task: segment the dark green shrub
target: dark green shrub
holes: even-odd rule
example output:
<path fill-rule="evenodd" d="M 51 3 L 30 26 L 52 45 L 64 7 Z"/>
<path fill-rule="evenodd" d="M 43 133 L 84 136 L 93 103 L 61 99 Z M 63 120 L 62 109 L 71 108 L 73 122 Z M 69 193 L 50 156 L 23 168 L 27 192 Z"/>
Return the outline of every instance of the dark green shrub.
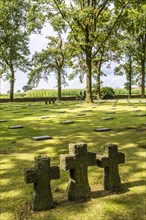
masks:
<path fill-rule="evenodd" d="M 102 88 L 101 89 L 101 98 L 104 99 L 110 99 L 114 98 L 115 94 L 114 89 L 110 87 L 104 87 Z"/>

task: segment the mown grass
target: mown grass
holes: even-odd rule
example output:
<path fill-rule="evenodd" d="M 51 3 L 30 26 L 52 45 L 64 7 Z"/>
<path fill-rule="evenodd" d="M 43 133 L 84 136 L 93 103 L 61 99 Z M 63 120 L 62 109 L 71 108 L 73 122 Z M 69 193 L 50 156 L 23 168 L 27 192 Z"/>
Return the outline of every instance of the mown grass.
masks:
<path fill-rule="evenodd" d="M 146 181 L 145 183 L 146 153 L 146 128 L 145 126 L 146 118 L 137 116 L 137 114 L 146 112 L 145 105 L 145 100 L 131 99 L 129 104 L 126 100 L 97 101 L 93 104 L 86 104 L 83 102 L 61 102 L 57 101 L 54 105 L 52 104 L 45 105 L 44 102 L 34 103 L 7 103 L 1 104 L 1 119 L 6 119 L 7 121 L 0 124 L 1 128 L 1 212 L 0 219 L 5 220 L 10 220 L 17 219 L 22 220 L 26 219 L 43 220 L 103 220 L 145 220 L 145 208 L 146 202 L 145 197 Z M 38 155 L 48 155 L 51 159 L 51 165 L 59 165 L 59 154 L 68 153 L 68 143 L 85 142 L 88 144 L 88 150 L 102 154 L 104 146 L 111 143 L 119 145 L 119 151 L 124 152 L 126 156 L 126 163 L 119 166 L 122 185 L 121 191 L 117 194 L 103 190 L 102 177 L 103 172 L 102 168 L 94 166 L 88 168 L 89 172 L 89 181 L 91 188 L 91 199 L 85 202 L 71 203 L 67 201 L 66 189 L 69 175 L 68 171 L 61 171 L 61 178 L 58 180 L 52 180 L 51 185 L 56 208 L 46 211 L 32 213 L 30 206 L 33 188 L 32 184 L 27 185 L 24 181 L 23 172 L 24 168 L 29 168 L 34 166 L 34 157 Z M 50 140 L 34 142 L 31 137 L 37 135 L 49 135 L 54 137 Z M 110 127 L 112 131 L 100 133 L 92 131 L 97 127 Z M 7 128 L 13 125 L 23 125 L 25 128 L 13 130 Z M 75 123 L 66 125 L 59 123 L 65 120 L 73 120 Z M 102 120 L 107 116 L 114 116 L 114 120 Z M 82 112 L 86 113 L 85 117 L 76 115 Z M 41 116 L 49 116 L 49 118 L 41 119 Z M 57 113 L 61 110 L 67 111 L 64 113 Z M 107 112 L 117 112 L 112 114 L 108 115 Z M 89 108 L 92 112 L 86 112 Z M 33 115 L 25 115 L 30 112 Z M 136 113 L 135 110 L 142 110 Z"/>

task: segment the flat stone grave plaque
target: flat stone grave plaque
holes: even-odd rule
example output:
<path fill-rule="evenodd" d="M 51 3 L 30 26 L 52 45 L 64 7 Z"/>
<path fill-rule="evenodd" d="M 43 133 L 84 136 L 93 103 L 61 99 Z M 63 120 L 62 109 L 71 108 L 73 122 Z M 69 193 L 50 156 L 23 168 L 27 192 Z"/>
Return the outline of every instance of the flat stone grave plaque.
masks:
<path fill-rule="evenodd" d="M 137 106 L 133 106 L 133 108 L 137 108 Z"/>
<path fill-rule="evenodd" d="M 73 121 L 68 120 L 66 121 L 61 122 L 61 124 L 71 124 L 75 122 Z"/>
<path fill-rule="evenodd" d="M 7 127 L 10 129 L 16 129 L 23 128 L 23 126 L 21 125 L 17 125 L 15 126 L 11 126 Z"/>
<path fill-rule="evenodd" d="M 34 115 L 32 113 L 25 113 L 24 116 Z"/>
<path fill-rule="evenodd" d="M 65 113 L 67 111 L 59 111 L 56 113 Z"/>
<path fill-rule="evenodd" d="M 115 114 L 115 112 L 106 112 L 106 114 Z"/>
<path fill-rule="evenodd" d="M 12 113 L 20 113 L 20 111 L 15 111 Z"/>
<path fill-rule="evenodd" d="M 42 109 L 42 111 L 50 111 L 47 109 Z"/>
<path fill-rule="evenodd" d="M 7 122 L 7 120 L 0 120 L 0 122 Z"/>
<path fill-rule="evenodd" d="M 87 114 L 82 113 L 78 113 L 77 116 L 85 116 Z"/>
<path fill-rule="evenodd" d="M 142 117 L 142 116 L 146 116 L 146 114 L 144 113 L 142 114 L 137 114 L 137 116 Z"/>
<path fill-rule="evenodd" d="M 105 120 L 111 120 L 115 118 L 112 117 L 105 117 L 101 119 Z"/>
<path fill-rule="evenodd" d="M 110 131 L 112 129 L 108 128 L 95 128 L 94 131 L 101 132 Z"/>
<path fill-rule="evenodd" d="M 50 117 L 49 116 L 41 116 L 41 119 L 45 119 Z"/>
<path fill-rule="evenodd" d="M 52 139 L 52 137 L 47 135 L 45 136 L 36 136 L 32 137 L 32 140 L 38 141 L 41 140 L 45 140 Z"/>
<path fill-rule="evenodd" d="M 84 110 L 84 112 L 91 112 L 93 110 Z"/>

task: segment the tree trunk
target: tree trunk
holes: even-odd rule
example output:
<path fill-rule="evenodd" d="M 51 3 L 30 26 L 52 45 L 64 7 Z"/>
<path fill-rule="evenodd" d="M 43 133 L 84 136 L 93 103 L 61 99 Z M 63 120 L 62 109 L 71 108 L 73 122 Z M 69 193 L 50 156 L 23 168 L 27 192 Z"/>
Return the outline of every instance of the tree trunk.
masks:
<path fill-rule="evenodd" d="M 58 73 L 58 83 L 57 81 L 58 87 L 58 98 L 56 99 L 61 100 L 61 72 L 59 68 Z"/>
<path fill-rule="evenodd" d="M 92 96 L 92 77 L 91 62 L 91 51 L 87 53 L 86 56 L 86 64 L 87 68 L 86 79 L 86 102 L 89 103 L 93 103 Z"/>
<path fill-rule="evenodd" d="M 146 81 L 145 76 L 146 76 L 145 69 L 145 60 L 142 59 L 141 62 L 141 72 L 142 76 L 141 81 L 141 98 L 144 98 L 145 94 L 145 79 Z"/>
<path fill-rule="evenodd" d="M 132 64 L 131 59 L 131 55 L 130 53 L 129 60 L 129 68 L 128 81 L 128 90 L 129 94 L 128 97 L 131 98 L 131 93 L 132 79 Z"/>
<path fill-rule="evenodd" d="M 102 98 L 100 96 L 101 82 L 100 80 L 101 74 L 101 62 L 100 62 L 98 67 L 97 78 L 97 99 L 98 99 Z"/>
<path fill-rule="evenodd" d="M 10 102 L 13 102 L 14 96 L 14 85 L 15 79 L 13 67 L 11 67 L 11 71 L 10 82 Z"/>

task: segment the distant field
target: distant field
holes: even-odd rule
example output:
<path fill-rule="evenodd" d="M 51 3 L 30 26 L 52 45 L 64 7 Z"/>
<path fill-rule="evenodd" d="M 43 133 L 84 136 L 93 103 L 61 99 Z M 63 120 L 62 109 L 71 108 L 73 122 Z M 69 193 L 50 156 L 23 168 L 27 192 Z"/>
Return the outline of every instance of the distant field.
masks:
<path fill-rule="evenodd" d="M 105 100 L 97 101 L 93 104 L 88 104 L 82 101 L 56 101 L 56 103 L 47 105 L 43 102 L 17 103 L 2 103 L 0 106 L 0 119 L 5 121 L 1 122 L 1 137 L 0 148 L 1 158 L 0 163 L 1 175 L 0 179 L 1 191 L 1 208 L 0 219 L 3 220 L 97 220 L 145 220 L 146 195 L 145 187 L 146 147 L 146 117 L 138 115 L 146 113 L 145 105 L 146 99 L 115 100 Z M 47 211 L 37 212 L 32 212 L 30 205 L 32 197 L 33 185 L 24 183 L 24 168 L 34 168 L 34 157 L 40 155 L 48 155 L 51 159 L 51 165 L 59 165 L 59 154 L 68 154 L 68 143 L 84 142 L 88 144 L 88 151 L 95 152 L 98 154 L 104 154 L 104 147 L 110 144 L 114 144 L 118 145 L 119 151 L 125 153 L 126 160 L 125 164 L 118 165 L 122 184 L 120 193 L 115 193 L 103 190 L 103 169 L 96 166 L 89 167 L 88 170 L 89 183 L 91 188 L 91 198 L 85 202 L 68 202 L 67 197 L 66 190 L 69 178 L 69 171 L 61 171 L 61 175 L 60 179 L 51 181 L 51 186 L 55 204 L 55 208 Z M 33 141 L 30 137 L 37 136 L 43 136 L 48 134 L 53 139 L 41 141 Z M 107 132 L 95 132 L 94 129 L 103 127 L 112 129 Z M 8 129 L 9 126 L 15 126 L 22 125 L 22 129 Z M 62 124 L 61 121 L 72 120 L 74 124 Z M 108 116 L 113 117 L 112 121 L 103 119 Z"/>
<path fill-rule="evenodd" d="M 52 89 L 50 90 L 44 89 L 40 90 L 31 90 L 25 93 L 21 92 L 23 93 L 15 93 L 14 96 L 15 98 L 28 97 L 36 98 L 41 97 L 53 97 L 51 96 L 57 97 L 57 89 Z M 84 89 L 63 89 L 62 92 L 62 96 L 79 96 L 81 91 L 82 94 L 85 90 L 86 89 Z M 115 90 L 115 95 L 128 95 L 128 91 L 125 89 L 115 89 L 114 92 Z M 132 95 L 140 95 L 141 91 L 140 89 L 132 89 Z M 9 94 L 2 94 L 1 93 L 0 98 L 9 98 Z M 146 90 L 145 91 L 146 93 Z"/>

